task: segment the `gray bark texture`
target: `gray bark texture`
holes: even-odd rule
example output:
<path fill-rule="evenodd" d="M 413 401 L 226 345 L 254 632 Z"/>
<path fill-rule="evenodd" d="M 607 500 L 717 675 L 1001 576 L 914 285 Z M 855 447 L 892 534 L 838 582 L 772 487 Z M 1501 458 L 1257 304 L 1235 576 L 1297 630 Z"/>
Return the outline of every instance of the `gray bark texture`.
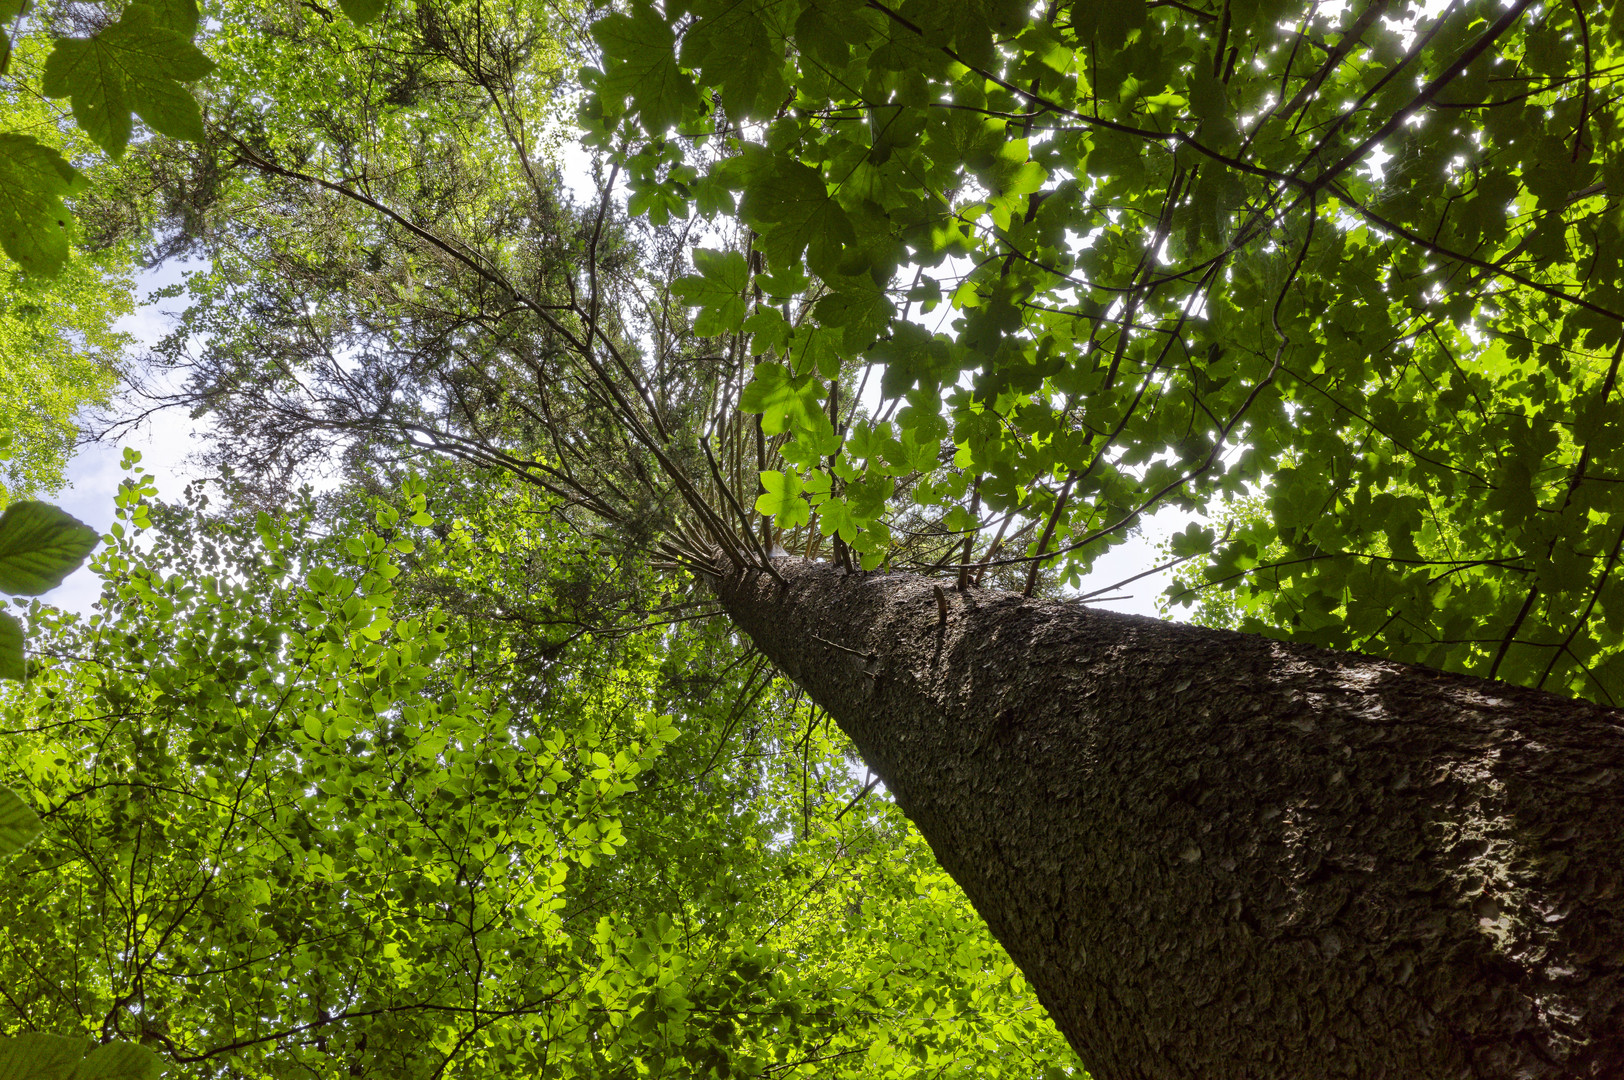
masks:
<path fill-rule="evenodd" d="M 1096 1080 L 1294 1078 L 1617 1078 L 1624 1070 L 1624 713 L 1523 688 L 1362 656 L 994 592 L 946 588 L 943 620 L 935 582 L 915 576 L 847 574 L 828 564 L 781 558 L 773 563 L 788 587 L 757 571 L 735 572 L 714 583 L 720 602 L 756 645 L 836 719 L 1008 950 Z"/>

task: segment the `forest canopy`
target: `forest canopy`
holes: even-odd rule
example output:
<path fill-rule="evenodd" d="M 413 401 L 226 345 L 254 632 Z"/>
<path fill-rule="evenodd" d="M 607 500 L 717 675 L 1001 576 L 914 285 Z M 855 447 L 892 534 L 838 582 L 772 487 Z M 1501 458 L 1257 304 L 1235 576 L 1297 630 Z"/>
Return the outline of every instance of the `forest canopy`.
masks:
<path fill-rule="evenodd" d="M 728 622 L 706 581 L 789 553 L 863 573 L 920 572 L 949 590 L 1000 589 L 1076 601 L 1100 556 L 1164 510 L 1184 524 L 1148 571 L 1179 567 L 1167 608 L 1199 622 L 1507 681 L 1613 706 L 1624 696 L 1624 414 L 1616 397 L 1624 334 L 1619 11 L 1578 3 L 1082 2 L 767 0 L 488 7 L 476 0 L 1 2 L 0 345 L 12 499 L 59 486 L 78 419 L 123 384 L 212 425 L 201 479 L 170 482 L 128 457 L 116 524 L 91 560 L 103 598 L 86 614 L 23 600 L 29 660 L 0 692 L 0 778 L 41 828 L 3 867 L 0 1032 L 19 1053 L 83 1055 L 49 1036 L 146 1047 L 96 1075 L 319 1076 L 1077 1076 L 1083 1069 L 1021 975 L 836 725 Z M 131 308 L 136 269 L 196 259 L 172 333 L 137 357 L 111 323 Z"/>

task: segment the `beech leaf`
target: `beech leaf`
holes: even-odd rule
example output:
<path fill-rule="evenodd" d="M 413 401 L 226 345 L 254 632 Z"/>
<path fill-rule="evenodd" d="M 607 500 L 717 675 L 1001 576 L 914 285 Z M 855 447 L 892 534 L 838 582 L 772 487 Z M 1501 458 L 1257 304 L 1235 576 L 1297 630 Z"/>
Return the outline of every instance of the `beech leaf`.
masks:
<path fill-rule="evenodd" d="M 100 538 L 96 531 L 60 509 L 45 503 L 31 500 L 13 503 L 0 518 L 0 591 L 23 595 L 38 595 L 60 584 L 63 578 L 81 565 Z"/>
<path fill-rule="evenodd" d="M 22 680 L 26 674 L 24 651 L 24 633 L 21 624 L 8 613 L 0 612 L 0 679 Z"/>
<path fill-rule="evenodd" d="M 156 1080 L 163 1071 L 163 1062 L 149 1050 L 133 1043 L 117 1042 L 96 1045 L 85 1039 L 71 1038 L 36 1032 L 30 1032 L 0 1040 L 0 1080 Z"/>
<path fill-rule="evenodd" d="M 164 1066 L 160 1058 L 145 1047 L 129 1042 L 113 1042 L 95 1046 L 78 1065 L 72 1080 L 154 1080 L 162 1074 Z"/>
<path fill-rule="evenodd" d="M 365 24 L 373 21 L 382 15 L 386 7 L 386 0 L 339 0 L 339 7 L 350 20 L 357 24 Z"/>
<path fill-rule="evenodd" d="M 0 856 L 11 855 L 27 846 L 41 831 L 41 823 L 32 808 L 11 790 L 0 786 Z M 0 1077 L 4 1077 L 4 1070 L 0 1067 Z M 0 1053 L 0 1062 L 4 1054 Z"/>

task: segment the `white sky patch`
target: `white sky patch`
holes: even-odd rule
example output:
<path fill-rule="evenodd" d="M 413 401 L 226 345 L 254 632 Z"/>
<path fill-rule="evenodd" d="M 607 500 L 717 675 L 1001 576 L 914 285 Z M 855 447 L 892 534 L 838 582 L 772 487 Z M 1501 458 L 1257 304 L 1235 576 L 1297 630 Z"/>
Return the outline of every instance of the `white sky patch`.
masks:
<path fill-rule="evenodd" d="M 574 140 L 565 140 L 559 150 L 558 165 L 563 186 L 575 202 L 580 205 L 594 204 L 598 196 L 598 189 L 594 179 L 595 171 L 595 158 L 593 153 Z"/>
<path fill-rule="evenodd" d="M 90 443 L 80 447 L 68 464 L 65 488 L 51 501 L 104 534 L 114 522 L 115 499 L 120 483 L 129 475 L 121 466 L 124 447 L 141 452 L 141 464 L 157 481 L 161 497 L 175 499 L 196 470 L 189 458 L 203 448 L 207 422 L 193 420 L 184 410 L 165 409 L 130 429 L 118 441 Z M 135 338 L 134 353 L 151 348 L 172 330 L 171 318 L 186 306 L 184 296 L 144 304 L 114 325 Z M 86 615 L 100 595 L 100 580 L 83 567 L 65 580 L 62 586 L 43 597 L 48 603 Z M 181 282 L 183 273 L 199 267 L 174 260 L 135 276 L 138 297 Z"/>
<path fill-rule="evenodd" d="M 1387 163 L 1392 160 L 1394 155 L 1387 151 L 1384 146 L 1376 145 L 1361 163 L 1372 182 L 1379 184 L 1384 182 Z"/>

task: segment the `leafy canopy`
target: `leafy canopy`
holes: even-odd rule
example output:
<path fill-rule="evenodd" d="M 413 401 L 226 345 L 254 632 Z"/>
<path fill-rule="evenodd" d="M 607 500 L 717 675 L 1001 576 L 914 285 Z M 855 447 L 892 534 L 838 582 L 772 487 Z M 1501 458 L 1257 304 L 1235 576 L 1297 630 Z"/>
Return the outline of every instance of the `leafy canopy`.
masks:
<path fill-rule="evenodd" d="M 62 154 L 63 131 L 37 98 L 68 98 L 79 131 L 114 160 L 122 156 L 134 133 L 133 116 L 138 116 L 156 133 L 199 143 L 205 137 L 200 106 L 187 85 L 209 73 L 215 65 L 191 42 L 201 24 L 195 0 L 131 0 L 111 23 L 85 36 L 55 36 L 41 30 L 40 22 L 58 22 L 55 9 L 29 13 L 30 3 L 0 4 L 0 21 L 11 23 L 11 31 L 0 31 L 0 93 L 4 100 L 4 120 L 0 122 L 0 248 L 27 272 L 56 276 L 68 260 L 75 225 L 63 199 L 86 193 L 85 175 Z M 27 32 L 14 44 L 11 34 L 20 26 Z"/>
<path fill-rule="evenodd" d="M 32 274 L 17 265 L 0 265 L 0 370 L 6 374 L 0 392 L 0 500 L 59 490 L 78 432 L 81 414 L 109 404 L 132 339 L 115 325 L 134 309 L 132 267 L 126 244 L 119 243 L 97 252 L 76 252 L 53 278 Z"/>
<path fill-rule="evenodd" d="M 6 1028 L 124 1035 L 202 1070 L 706 1075 L 814 1068 L 824 1075 L 1062 1075 L 1073 1065 L 1015 974 L 893 811 L 853 795 L 840 742 L 802 701 L 689 609 L 654 610 L 652 573 L 633 558 L 670 519 L 650 472 L 698 478 L 717 508 L 771 515 L 765 541 L 991 580 L 1067 583 L 1162 505 L 1196 516 L 1172 544 L 1196 591 L 1226 590 L 1238 625 L 1611 698 L 1623 691 L 1621 299 L 1616 16 L 1580 5 L 1461 3 L 1440 14 L 1273 3 L 1051 5 L 701 0 L 630 6 L 599 21 L 583 119 L 617 162 L 643 226 L 561 205 L 531 157 L 557 44 L 521 11 L 490 33 L 481 11 L 423 6 L 396 20 L 351 2 L 356 28 L 281 4 L 206 41 L 252 182 L 232 191 L 183 330 L 202 338 L 198 391 L 271 460 L 325 454 L 342 431 L 347 464 L 398 501 L 351 489 L 322 508 L 290 497 L 287 516 L 160 506 L 137 473 L 99 563 L 108 593 L 89 620 L 30 608 L 41 649 L 26 684 L 5 690 L 7 782 L 27 799 L 0 802 L 0 838 L 29 839 L 28 804 L 47 815 L 1 914 Z M 184 11 L 136 2 L 96 34 L 51 44 L 39 76 L 114 154 L 144 120 L 158 132 L 195 136 L 182 85 L 201 71 Z M 67 160 L 13 143 L 55 187 L 0 176 L 3 237 L 46 269 L 66 259 Z M 698 312 L 686 323 L 635 260 L 679 266 L 696 212 L 724 226 L 667 294 Z M 442 465 L 431 482 L 377 483 L 426 446 L 509 477 Z"/>
<path fill-rule="evenodd" d="M 846 535 L 866 567 L 897 559 L 976 580 L 988 572 L 1074 585 L 1102 552 L 1163 507 L 1196 519 L 1176 555 L 1199 566 L 1199 588 L 1243 595 L 1241 628 L 1515 680 L 1606 701 L 1624 699 L 1624 484 L 1624 411 L 1618 387 L 1624 313 L 1620 67 L 1624 30 L 1618 8 L 1477 0 L 1428 13 L 1413 5 L 1312 6 L 1283 0 L 1181 4 L 848 3 L 841 0 L 683 0 L 615 17 L 638 34 L 603 38 L 602 69 L 581 112 L 598 145 L 633 160 L 658 150 L 668 165 L 629 172 L 633 206 L 740 219 L 760 260 L 738 289 L 706 267 L 678 288 L 704 334 L 750 338 L 759 363 L 741 404 L 787 438 L 780 452 L 802 481 L 772 475 L 758 505 L 785 529 Z M 879 403 L 827 430 L 833 385 L 867 370 L 879 380 Z M 1266 508 L 1221 529 L 1230 505 L 1255 495 Z M 811 317 L 783 326 L 775 306 L 810 299 Z"/>
<path fill-rule="evenodd" d="M 0 692 L 4 780 L 44 812 L 45 828 L 9 865 L 0 904 L 1 1032 L 28 1029 L 140 1040 L 174 1071 L 208 1075 L 722 1077 L 788 1071 L 832 1079 L 913 1076 L 921 1066 L 948 1076 L 1064 1077 L 1076 1063 L 1010 961 L 892 805 L 854 797 L 843 738 L 714 623 L 584 628 L 596 595 L 650 575 L 639 563 L 617 566 L 527 484 L 444 463 L 383 499 L 350 489 L 318 505 L 306 495 L 277 516 L 236 507 L 231 490 L 193 488 L 184 504 L 165 505 L 132 457 L 114 526 L 94 562 L 104 597 L 89 619 L 31 606 L 38 651 L 28 684 Z M 0 838 L 7 838 L 18 802 L 0 799 Z"/>

